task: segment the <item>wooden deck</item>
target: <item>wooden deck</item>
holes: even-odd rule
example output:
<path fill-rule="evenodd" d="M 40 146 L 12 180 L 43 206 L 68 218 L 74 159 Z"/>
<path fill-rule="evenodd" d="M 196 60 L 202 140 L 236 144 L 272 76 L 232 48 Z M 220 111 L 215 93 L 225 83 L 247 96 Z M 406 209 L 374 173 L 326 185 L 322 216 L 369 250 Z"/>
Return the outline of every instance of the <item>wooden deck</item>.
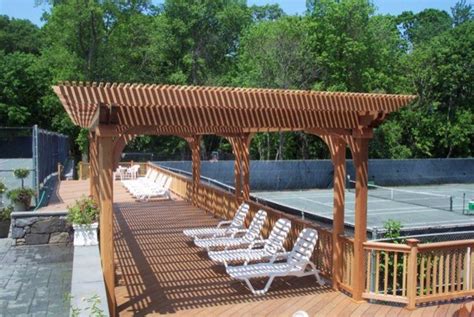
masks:
<path fill-rule="evenodd" d="M 114 199 L 115 222 L 114 229 L 117 284 L 115 291 L 120 316 L 138 316 L 168 314 L 195 316 L 290 316 L 297 311 L 304 310 L 311 316 L 472 316 L 473 302 L 461 302 L 421 307 L 412 312 L 400 307 L 366 303 L 356 304 L 348 297 L 327 287 L 319 287 L 313 277 L 277 279 L 266 296 L 253 296 L 242 283 L 232 280 L 227 276 L 223 267 L 216 265 L 208 259 L 205 253 L 193 245 L 192 240 L 182 235 L 182 230 L 190 227 L 214 225 L 219 221 L 184 201 L 174 200 L 167 200 L 142 203 L 134 201 L 116 181 Z M 88 193 L 88 181 L 70 181 L 61 183 L 58 193 L 58 202 L 45 210 L 63 210 L 67 204 Z"/>

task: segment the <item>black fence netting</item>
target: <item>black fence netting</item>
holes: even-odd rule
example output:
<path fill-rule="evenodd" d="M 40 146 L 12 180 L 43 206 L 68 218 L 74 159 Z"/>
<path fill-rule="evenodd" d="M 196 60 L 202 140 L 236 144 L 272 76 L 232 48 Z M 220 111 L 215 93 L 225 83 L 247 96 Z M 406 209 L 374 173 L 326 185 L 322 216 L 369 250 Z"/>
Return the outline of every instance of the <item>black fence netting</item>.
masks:
<path fill-rule="evenodd" d="M 58 163 L 65 164 L 69 151 L 69 141 L 67 136 L 57 133 L 41 129 L 37 129 L 36 138 L 36 160 L 37 164 L 36 168 L 38 177 L 38 182 L 41 183 L 50 175 L 58 171 Z"/>
<path fill-rule="evenodd" d="M 27 127 L 9 128 L 11 127 L 0 127 L 0 159 L 32 158 L 33 156 L 32 138 L 33 132 L 33 128 Z"/>

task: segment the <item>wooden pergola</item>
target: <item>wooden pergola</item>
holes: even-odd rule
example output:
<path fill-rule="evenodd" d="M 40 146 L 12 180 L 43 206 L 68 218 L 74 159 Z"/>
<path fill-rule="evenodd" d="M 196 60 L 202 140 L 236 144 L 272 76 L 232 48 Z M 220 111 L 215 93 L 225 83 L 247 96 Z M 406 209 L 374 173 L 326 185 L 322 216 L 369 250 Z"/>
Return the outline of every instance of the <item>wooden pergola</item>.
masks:
<path fill-rule="evenodd" d="M 248 200 L 250 192 L 249 179 L 249 146 L 253 134 L 259 132 L 290 131 L 301 131 L 319 136 L 328 145 L 334 167 L 333 246 L 333 267 L 332 276 L 333 286 L 337 288 L 341 279 L 342 269 L 342 248 L 338 237 L 344 233 L 344 212 L 346 165 L 346 147 L 350 148 L 356 171 L 356 186 L 353 279 L 353 298 L 357 301 L 362 300 L 365 274 L 357 274 L 364 270 L 364 253 L 363 244 L 366 240 L 367 219 L 368 143 L 373 135 L 373 129 L 381 123 L 389 113 L 396 111 L 414 100 L 415 96 L 378 94 L 323 92 L 288 90 L 132 84 L 74 83 L 60 83 L 53 88 L 67 112 L 75 124 L 90 130 L 91 195 L 100 205 L 100 245 L 104 276 L 112 314 L 115 308 L 114 290 L 113 207 L 113 169 L 117 166 L 121 153 L 128 141 L 139 135 L 175 135 L 183 138 L 188 142 L 192 152 L 193 196 L 197 196 L 197 189 L 200 179 L 200 144 L 202 135 L 213 134 L 227 138 L 232 146 L 234 155 L 235 193 L 237 201 Z"/>

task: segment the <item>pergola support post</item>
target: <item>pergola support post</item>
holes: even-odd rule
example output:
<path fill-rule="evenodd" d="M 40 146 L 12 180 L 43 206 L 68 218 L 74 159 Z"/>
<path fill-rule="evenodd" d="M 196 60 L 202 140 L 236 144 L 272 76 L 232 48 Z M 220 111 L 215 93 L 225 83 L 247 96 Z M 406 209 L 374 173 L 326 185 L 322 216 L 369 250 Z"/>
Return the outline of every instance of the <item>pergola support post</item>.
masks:
<path fill-rule="evenodd" d="M 90 184 L 89 189 L 89 193 L 93 200 L 97 203 L 99 202 L 99 178 L 98 171 L 99 173 L 98 162 L 98 147 L 97 140 L 96 136 L 94 132 L 90 132 L 89 135 L 89 182 Z"/>
<path fill-rule="evenodd" d="M 116 313 L 116 306 L 114 289 L 115 285 L 114 256 L 113 221 L 113 138 L 110 136 L 98 136 L 99 157 L 98 161 L 99 165 L 99 178 L 100 188 L 99 192 L 100 218 L 100 252 L 102 261 L 102 265 L 110 315 L 115 317 Z"/>
<path fill-rule="evenodd" d="M 193 180 L 192 197 L 192 205 L 197 206 L 198 204 L 199 186 L 201 174 L 201 135 L 195 135 L 194 136 L 185 138 L 188 142 L 191 149 L 192 157 L 192 176 Z"/>
<path fill-rule="evenodd" d="M 356 177 L 355 210 L 354 250 L 354 259 L 352 269 L 352 277 L 353 299 L 356 301 L 362 301 L 362 296 L 364 288 L 366 274 L 364 274 L 365 270 L 365 257 L 363 244 L 367 241 L 367 218 L 368 184 L 368 146 L 369 138 L 352 138 L 352 144 L 351 148 L 355 169 Z"/>
<path fill-rule="evenodd" d="M 250 198 L 250 154 L 249 152 L 250 144 L 253 134 L 247 133 L 243 133 L 235 136 L 227 137 L 232 146 L 233 153 L 235 158 L 234 165 L 234 176 L 235 180 L 234 184 L 236 199 L 239 203 L 242 201 L 248 201 Z"/>
<path fill-rule="evenodd" d="M 333 248 L 332 287 L 337 290 L 342 281 L 343 259 L 343 247 L 339 236 L 344 235 L 345 202 L 345 189 L 346 167 L 346 160 L 345 156 L 346 152 L 346 144 L 342 139 L 335 137 L 331 137 L 329 145 L 331 153 L 334 172 L 333 181 L 333 230 L 332 232 Z"/>

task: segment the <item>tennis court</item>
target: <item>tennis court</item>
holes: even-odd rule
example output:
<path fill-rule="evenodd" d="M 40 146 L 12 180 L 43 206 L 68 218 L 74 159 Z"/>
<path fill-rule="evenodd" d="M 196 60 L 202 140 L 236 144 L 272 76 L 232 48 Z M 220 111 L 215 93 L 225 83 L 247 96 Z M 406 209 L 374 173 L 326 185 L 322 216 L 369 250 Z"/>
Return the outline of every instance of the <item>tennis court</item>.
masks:
<path fill-rule="evenodd" d="M 474 200 L 474 184 L 445 184 L 441 185 L 394 187 L 392 191 L 376 188 L 369 189 L 368 206 L 368 228 L 383 228 L 383 224 L 389 219 L 400 221 L 404 228 L 424 228 L 429 227 L 474 225 L 474 215 L 463 215 L 463 196 L 465 192 L 465 209 L 469 200 Z M 332 189 L 315 189 L 300 191 L 276 191 L 256 192 L 252 195 L 258 199 L 263 199 L 271 203 L 298 210 L 306 213 L 332 219 L 333 193 Z M 355 195 L 354 190 L 347 190 L 346 194 L 345 219 L 346 224 L 354 225 L 354 207 Z M 452 202 L 449 201 L 452 196 Z M 397 199 L 395 201 L 389 198 Z"/>

